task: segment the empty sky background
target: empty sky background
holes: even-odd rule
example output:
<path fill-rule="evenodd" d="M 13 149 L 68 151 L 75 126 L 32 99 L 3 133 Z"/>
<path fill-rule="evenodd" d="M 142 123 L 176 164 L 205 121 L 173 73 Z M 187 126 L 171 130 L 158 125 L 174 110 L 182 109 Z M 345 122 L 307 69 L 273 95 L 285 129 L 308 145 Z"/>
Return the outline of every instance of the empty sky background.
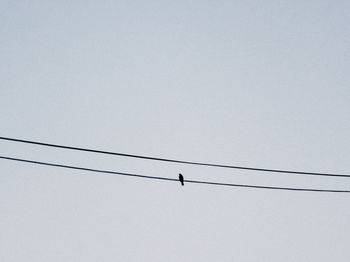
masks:
<path fill-rule="evenodd" d="M 349 1 L 3 1 L 0 6 L 0 135 L 104 150 L 206 162 L 320 172 L 350 173 L 350 157 Z M 0 160 L 0 261 L 7 261 L 322 261 L 350 261 L 350 195 L 256 190 L 189 184 L 181 188 L 180 183 L 80 172 Z M 112 170 L 175 178 L 182 172 L 186 179 L 280 186 L 350 189 L 350 180 L 346 178 L 307 177 L 188 166 L 66 151 L 0 141 L 0 155 Z"/>

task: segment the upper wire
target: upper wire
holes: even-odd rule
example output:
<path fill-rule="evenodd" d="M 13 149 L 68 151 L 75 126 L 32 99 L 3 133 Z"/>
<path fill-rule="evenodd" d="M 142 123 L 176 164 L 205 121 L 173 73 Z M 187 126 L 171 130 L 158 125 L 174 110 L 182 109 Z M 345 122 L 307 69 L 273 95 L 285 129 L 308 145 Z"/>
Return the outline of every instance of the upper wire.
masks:
<path fill-rule="evenodd" d="M 115 152 L 92 149 L 77 147 L 62 145 L 27 140 L 5 137 L 0 137 L 1 140 L 31 144 L 50 147 L 72 150 L 94 153 L 112 155 L 124 157 L 135 158 L 149 160 L 167 162 L 182 164 L 202 166 L 222 168 L 235 169 L 255 171 L 263 172 L 282 173 L 292 174 L 297 175 L 320 176 L 335 177 L 344 177 L 349 178 L 350 176 L 346 174 L 328 173 L 298 171 L 275 169 L 262 168 L 242 166 L 230 165 L 200 162 L 173 159 L 154 157 L 140 155 Z"/>

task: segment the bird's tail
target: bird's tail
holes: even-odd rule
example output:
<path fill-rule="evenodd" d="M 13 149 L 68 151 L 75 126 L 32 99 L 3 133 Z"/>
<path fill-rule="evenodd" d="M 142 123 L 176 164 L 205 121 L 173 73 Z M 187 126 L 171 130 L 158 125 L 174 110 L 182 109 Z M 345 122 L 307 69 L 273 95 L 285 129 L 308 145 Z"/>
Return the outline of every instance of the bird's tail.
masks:
<path fill-rule="evenodd" d="M 181 185 L 184 186 L 184 182 L 182 181 L 181 180 Z"/>

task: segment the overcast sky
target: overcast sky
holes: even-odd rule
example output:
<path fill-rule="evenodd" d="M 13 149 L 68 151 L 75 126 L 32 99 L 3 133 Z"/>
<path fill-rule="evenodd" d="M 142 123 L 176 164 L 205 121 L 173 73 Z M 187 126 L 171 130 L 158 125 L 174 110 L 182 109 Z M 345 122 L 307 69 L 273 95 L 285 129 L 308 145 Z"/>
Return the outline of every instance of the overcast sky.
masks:
<path fill-rule="evenodd" d="M 2 1 L 0 7 L 0 136 L 4 136 L 150 156 L 256 167 L 350 174 L 350 73 L 350 33 L 349 1 L 75 1 Z M 350 194 L 341 194 L 273 191 L 191 184 L 181 187 L 180 183 L 82 172 L 0 160 L 0 261 L 7 261 L 221 261 L 350 261 Z M 172 178 L 177 178 L 179 171 L 188 179 L 275 186 L 342 189 L 350 190 L 350 179 L 344 178 L 310 177 L 188 166 L 52 149 L 0 141 L 0 155 L 50 162 Z"/>

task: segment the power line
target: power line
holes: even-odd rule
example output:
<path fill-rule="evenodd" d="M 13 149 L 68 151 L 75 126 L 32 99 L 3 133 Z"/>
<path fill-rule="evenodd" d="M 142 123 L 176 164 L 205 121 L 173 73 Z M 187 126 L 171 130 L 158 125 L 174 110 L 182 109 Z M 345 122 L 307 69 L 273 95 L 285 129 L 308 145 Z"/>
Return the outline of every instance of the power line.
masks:
<path fill-rule="evenodd" d="M 203 166 L 234 169 L 246 170 L 263 172 L 284 173 L 298 175 L 320 176 L 337 177 L 345 177 L 349 178 L 350 176 L 345 174 L 327 173 L 297 171 L 274 169 L 261 168 L 240 166 L 209 163 L 180 160 L 164 158 L 153 157 L 140 155 L 130 154 L 99 150 L 77 147 L 61 145 L 34 141 L 18 139 L 6 137 L 0 137 L 1 140 L 31 144 L 50 147 L 72 150 L 103 154 L 113 155 L 117 156 L 149 160 L 167 162 L 182 164 Z"/>
<path fill-rule="evenodd" d="M 161 177 L 136 174 L 130 173 L 111 171 L 96 169 L 81 167 L 52 163 L 30 160 L 10 157 L 0 156 L 0 159 L 23 162 L 28 163 L 47 166 L 85 171 L 99 173 L 111 174 L 116 175 L 144 178 L 179 182 L 179 179 Z M 263 189 L 275 190 L 298 191 L 314 192 L 331 193 L 350 193 L 350 191 L 346 190 L 321 189 L 305 188 L 278 187 L 272 186 L 253 185 L 247 184 L 239 184 L 225 183 L 205 181 L 191 180 L 184 180 L 185 183 L 205 184 L 210 185 L 225 186 L 246 188 Z"/>

